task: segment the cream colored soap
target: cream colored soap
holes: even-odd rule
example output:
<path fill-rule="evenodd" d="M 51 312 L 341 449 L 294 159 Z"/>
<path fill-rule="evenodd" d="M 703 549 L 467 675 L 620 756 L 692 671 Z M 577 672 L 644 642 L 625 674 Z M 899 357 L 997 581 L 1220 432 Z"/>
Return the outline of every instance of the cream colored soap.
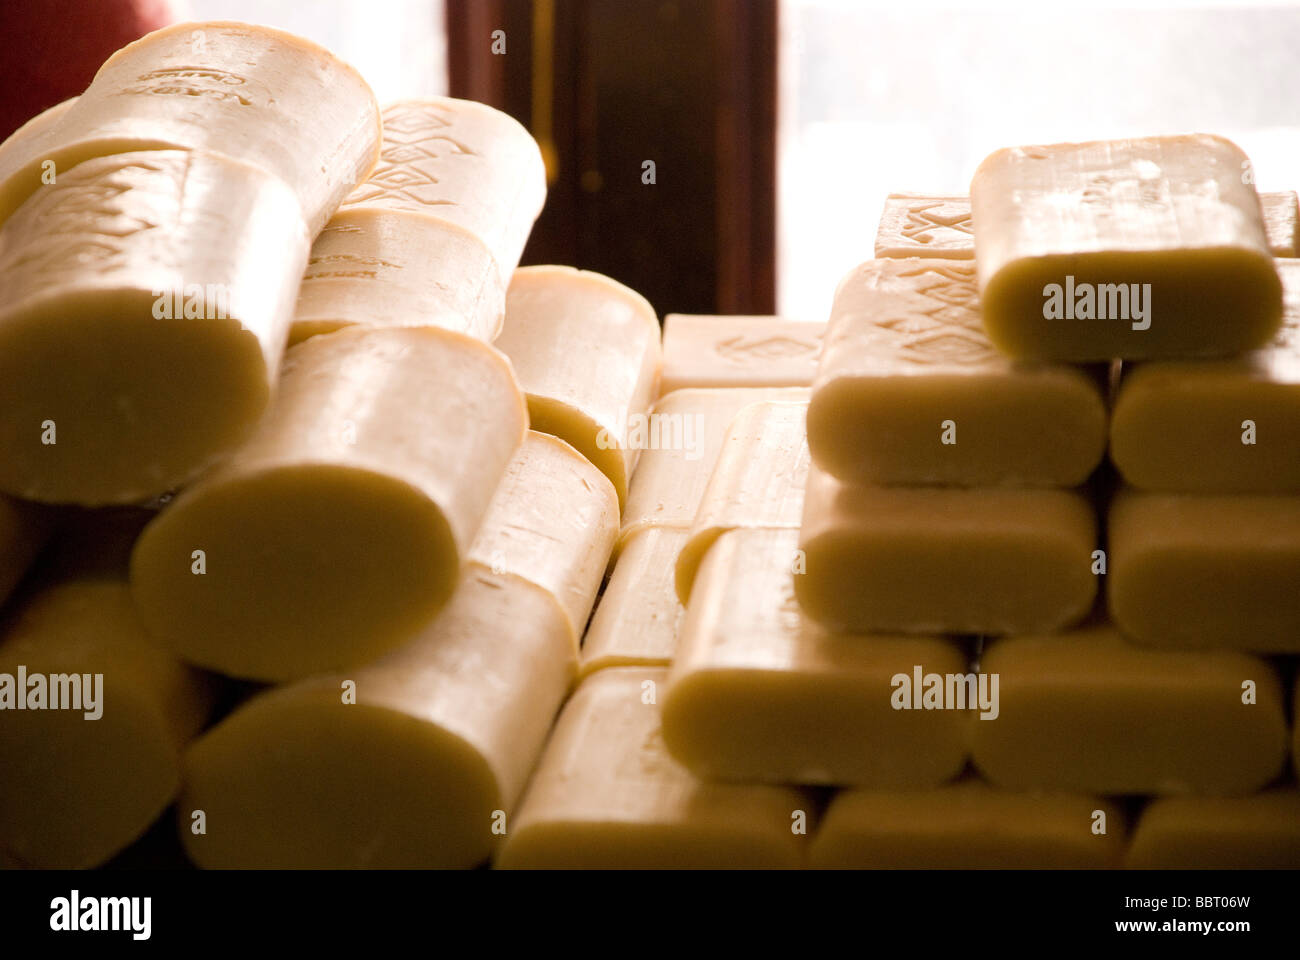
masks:
<path fill-rule="evenodd" d="M 503 475 L 467 559 L 496 573 L 511 573 L 546 589 L 563 608 L 571 628 L 573 650 L 575 657 L 619 529 L 618 502 L 611 482 L 571 446 L 552 436 L 531 431 Z"/>
<path fill-rule="evenodd" d="M 826 324 L 771 316 L 721 316 L 668 314 L 663 321 L 663 372 L 660 385 L 661 396 L 679 389 L 807 386 L 813 381 Z"/>
<path fill-rule="evenodd" d="M 267 27 L 235 22 L 185 22 L 155 31 L 119 50 L 102 65 L 88 89 L 46 128 L 0 158 L 0 224 L 32 194 L 44 189 L 45 161 L 52 161 L 59 180 L 77 164 L 93 158 L 144 150 L 209 150 L 252 165 L 280 180 L 296 193 L 310 235 L 317 233 L 352 188 L 365 179 L 379 157 L 380 115 L 372 91 L 355 70 L 309 40 Z"/>
<path fill-rule="evenodd" d="M 502 841 L 495 824 L 510 825 L 514 804 L 573 678 L 572 638 L 564 611 L 547 591 L 520 578 L 471 565 L 448 607 L 410 642 L 367 667 L 278 687 L 253 698 L 197 742 L 185 757 L 185 791 L 177 806 L 179 827 L 189 858 L 206 868 L 469 868 L 484 862 Z M 198 836 L 189 829 L 193 810 L 206 812 L 207 833 Z"/>
<path fill-rule="evenodd" d="M 490 342 L 498 335 L 504 313 L 504 288 L 490 251 L 474 234 L 454 224 L 386 210 L 359 209 L 337 214 L 315 240 L 301 284 L 291 334 L 291 343 L 351 325 L 376 326 L 440 326 Z"/>
<path fill-rule="evenodd" d="M 811 834 L 815 812 L 809 796 L 796 790 L 771 786 L 706 784 L 695 779 L 666 753 L 659 731 L 659 712 L 650 694 L 662 686 L 666 672 L 654 668 L 626 667 L 603 670 L 584 680 L 562 712 L 495 860 L 501 868 L 587 868 L 610 869 L 696 868 L 793 868 L 801 866 L 805 837 L 794 832 L 798 824 Z"/>
<path fill-rule="evenodd" d="M 818 868 L 859 869 L 1059 869 L 1109 868 L 1118 866 L 1124 853 L 1125 825 L 1123 812 L 1115 803 L 1091 797 L 1065 794 L 1032 795 L 1000 791 L 977 781 L 969 780 L 936 790 L 887 792 L 864 790 L 844 790 L 833 797 L 810 850 L 810 866 Z"/>
<path fill-rule="evenodd" d="M 960 196 L 941 196 L 907 193 L 898 193 L 887 196 L 876 236 L 874 256 L 878 258 L 930 257 L 970 260 L 974 257 L 973 230 L 969 197 Z"/>
<path fill-rule="evenodd" d="M 915 667 L 925 674 L 967 675 L 966 654 L 956 643 L 936 638 L 846 635 L 820 629 L 801 613 L 792 588 L 798 566 L 798 530 L 739 529 L 722 535 L 708 552 L 699 571 L 662 703 L 663 739 L 671 755 L 700 778 L 713 781 L 914 788 L 935 786 L 959 773 L 966 762 L 966 728 L 979 704 L 972 699 L 970 709 L 926 710 L 910 693 Z"/>
<path fill-rule="evenodd" d="M 971 182 L 971 203 L 976 232 L 976 258 L 985 328 L 998 349 L 1015 358 L 1078 361 L 1126 360 L 1226 355 L 1263 346 L 1278 328 L 1282 299 L 1258 196 L 1244 174 L 1250 164 L 1242 150 L 1221 137 L 1199 134 L 1003 149 L 985 158 Z"/>
<path fill-rule="evenodd" d="M 28 499 L 99 504 L 140 501 L 188 481 L 246 440 L 269 404 L 309 243 L 293 193 L 271 175 L 214 154 L 158 150 L 98 158 L 68 170 L 31 199 L 0 229 L 0 489 Z"/>
<path fill-rule="evenodd" d="M 810 394 L 806 388 L 732 388 L 679 390 L 660 398 L 649 416 L 650 440 L 639 459 L 624 513 L 621 543 L 626 543 L 640 531 L 653 528 L 691 529 L 733 419 L 745 407 L 764 400 L 806 401 Z"/>
<path fill-rule="evenodd" d="M 656 393 L 661 361 L 659 326 L 653 309 L 639 294 L 597 273 L 556 266 L 540 266 L 517 269 L 508 289 L 505 325 L 496 344 L 511 360 L 527 397 L 531 424 L 535 430 L 553 434 L 572 444 L 608 476 L 618 492 L 621 507 L 625 501 L 633 466 L 647 435 L 647 414 Z"/>
<path fill-rule="evenodd" d="M 485 104 L 446 97 L 397 101 L 383 108 L 383 144 L 381 157 L 370 177 L 345 199 L 342 210 L 378 209 L 423 215 L 458 225 L 479 238 L 491 253 L 503 283 L 507 283 L 520 259 L 533 224 L 543 207 L 546 191 L 545 167 L 537 144 L 524 127 L 508 115 Z"/>
<path fill-rule="evenodd" d="M 721 534 L 739 528 L 798 530 L 800 524 L 810 463 L 804 425 L 808 404 L 801 402 L 763 401 L 741 410 L 731 424 L 691 529 L 691 535 L 678 556 L 675 579 L 678 596 L 684 605 L 689 602 L 696 572 L 707 551 Z"/>
<path fill-rule="evenodd" d="M 1300 792 L 1292 785 L 1241 798 L 1201 797 L 1171 797 L 1155 799 L 1145 808 L 1137 824 L 1125 863 L 1131 868 L 1218 869 L 1300 868 Z"/>
<path fill-rule="evenodd" d="M 1140 489 L 1204 493 L 1300 493 L 1300 260 L 1277 261 L 1284 292 L 1284 324 L 1268 347 L 1230 359 L 1190 361 L 1157 361 L 1125 366 L 1111 424 L 1110 446 L 1111 458 L 1127 482 Z"/>
<path fill-rule="evenodd" d="M 813 466 L 809 474 L 800 543 L 807 571 L 795 579 L 795 591 L 805 614 L 833 629 L 868 632 L 1001 634 L 1057 630 L 1080 620 L 1091 608 L 1098 586 L 1093 567 L 1098 562 L 1096 520 L 1092 504 L 1079 491 L 984 488 L 877 487 L 845 484 Z"/>
<path fill-rule="evenodd" d="M 1097 373 L 1062 364 L 1018 363 L 1001 356 L 982 329 L 973 262 L 934 259 L 870 260 L 848 273 L 838 288 L 808 416 L 808 442 L 817 464 L 837 476 L 860 483 L 1073 486 L 1083 483 L 1105 452 L 1107 416 L 1103 380 Z"/>
<path fill-rule="evenodd" d="M 53 106 L 31 118 L 0 143 L 0 171 L 12 169 L 14 165 L 28 163 L 33 156 L 42 155 L 51 148 L 51 131 L 56 129 L 61 118 L 78 98 L 72 97 Z M 54 171 L 57 178 L 57 166 Z"/>
<path fill-rule="evenodd" d="M 1261 192 L 1259 196 L 1270 249 L 1274 257 L 1287 258 L 1295 258 L 1300 240 L 1300 208 L 1297 203 L 1297 196 L 1295 190 L 1276 193 Z"/>
<path fill-rule="evenodd" d="M 98 866 L 139 837 L 172 801 L 180 785 L 180 754 L 185 744 L 206 722 L 217 691 L 212 678 L 182 664 L 147 636 L 134 611 L 125 581 L 106 578 L 69 581 L 42 589 L 16 611 L 0 637 L 0 805 L 0 858 L 19 866 L 68 869 Z M 26 675 L 26 688 L 17 686 L 20 669 Z M 19 697 L 28 709 L 15 709 Z"/>
<path fill-rule="evenodd" d="M 1300 496 L 1146 494 L 1122 490 L 1112 502 L 1108 516 L 1110 568 L 1108 579 L 1108 604 L 1112 618 L 1126 635 L 1143 644 L 1168 647 L 1225 647 L 1264 653 L 1300 653 Z"/>
<path fill-rule="evenodd" d="M 584 638 L 580 666 L 582 676 L 613 666 L 669 666 L 677 646 L 679 627 L 684 611 L 675 590 L 675 568 L 678 555 L 690 536 L 689 531 L 658 527 L 638 531 L 623 546 Z"/>
<path fill-rule="evenodd" d="M 240 678 L 281 681 L 365 663 L 401 643 L 426 624 L 448 598 L 495 489 L 526 433 L 526 409 L 509 365 L 496 350 L 474 339 L 442 329 L 352 328 L 305 341 L 288 352 L 274 407 L 254 438 L 217 471 L 183 492 L 142 534 L 132 560 L 132 588 L 146 625 L 189 661 Z"/>
<path fill-rule="evenodd" d="M 1248 794 L 1268 784 L 1285 768 L 1288 731 L 1278 669 L 1261 659 L 1230 651 L 1173 652 L 1148 650 L 1131 643 L 1113 627 L 1091 627 L 1063 635 L 1018 637 L 997 642 L 984 652 L 980 670 L 1000 676 L 1000 715 L 997 720 L 971 726 L 972 757 L 977 768 L 990 781 L 1008 790 L 1057 790 L 1107 794 Z"/>

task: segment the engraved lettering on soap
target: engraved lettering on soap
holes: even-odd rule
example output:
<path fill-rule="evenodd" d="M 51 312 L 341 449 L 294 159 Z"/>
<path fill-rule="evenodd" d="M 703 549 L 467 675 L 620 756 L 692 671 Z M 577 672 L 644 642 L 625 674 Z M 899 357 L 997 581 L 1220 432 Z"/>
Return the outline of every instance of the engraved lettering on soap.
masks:
<path fill-rule="evenodd" d="M 356 681 L 349 679 L 341 681 L 341 703 L 344 705 L 356 705 Z"/>
<path fill-rule="evenodd" d="M 949 243 L 965 244 L 973 234 L 969 202 L 941 198 L 931 198 L 912 201 L 907 205 L 900 231 L 903 238 L 919 246 L 927 246 Z"/>
<path fill-rule="evenodd" d="M 41 166 L 41 183 L 44 185 L 52 185 L 56 183 L 56 165 L 54 159 L 47 159 L 42 161 Z"/>
<path fill-rule="evenodd" d="M 206 812 L 201 809 L 196 809 L 191 812 L 191 824 L 190 826 L 191 834 L 197 836 L 206 835 Z"/>
<path fill-rule="evenodd" d="M 1256 424 L 1254 420 L 1250 419 L 1242 420 L 1241 427 L 1242 429 L 1241 440 L 1242 445 L 1256 445 Z"/>
<path fill-rule="evenodd" d="M 305 272 L 303 282 L 324 279 L 357 279 L 372 280 L 377 278 L 382 271 L 396 271 L 402 269 L 402 265 L 396 262 L 377 257 L 345 253 L 316 256 L 309 259 Z"/>
<path fill-rule="evenodd" d="M 1244 680 L 1241 685 L 1242 690 L 1241 701 L 1245 705 L 1255 705 L 1257 701 L 1257 692 L 1255 680 Z"/>
<path fill-rule="evenodd" d="M 507 51 L 507 38 L 506 31 L 500 29 L 492 30 L 490 37 L 492 42 L 490 48 L 492 55 L 505 55 Z"/>
<path fill-rule="evenodd" d="M 1093 835 L 1102 836 L 1106 835 L 1106 816 L 1105 811 L 1098 809 L 1094 809 L 1091 814 L 1091 831 Z"/>
<path fill-rule="evenodd" d="M 46 419 L 41 422 L 41 435 L 40 439 L 42 445 L 56 445 L 57 441 L 57 433 L 56 422 L 51 419 Z"/>
<path fill-rule="evenodd" d="M 151 934 L 152 898 L 147 896 L 113 897 L 83 896 L 78 889 L 72 889 L 68 897 L 57 897 L 50 900 L 51 914 L 49 925 L 52 932 L 116 932 L 129 933 L 134 941 L 150 940 Z"/>
<path fill-rule="evenodd" d="M 770 361 L 807 357 L 816 355 L 820 349 L 820 339 L 805 340 L 784 334 L 737 334 L 714 343 L 714 352 L 720 359 L 739 366 L 745 366 L 755 360 Z"/>
<path fill-rule="evenodd" d="M 1105 550 L 1098 549 L 1091 552 L 1091 573 L 1094 575 L 1105 575 L 1107 571 L 1107 558 Z"/>
<path fill-rule="evenodd" d="M 122 94 L 196 97 L 247 106 L 268 104 L 271 98 L 261 85 L 233 72 L 216 68 L 189 65 L 156 69 L 140 75 L 132 86 L 124 88 Z"/>
<path fill-rule="evenodd" d="M 957 444 L 956 427 L 955 420 L 947 419 L 941 422 L 941 444 L 946 445 L 953 445 Z"/>
<path fill-rule="evenodd" d="M 453 124 L 452 118 L 420 105 L 391 108 L 384 113 L 383 145 L 380 160 L 371 176 L 348 197 L 344 207 L 380 202 L 419 208 L 443 205 L 458 205 L 458 201 L 440 193 L 440 180 L 434 171 L 449 157 L 478 155 L 477 151 L 446 132 Z"/>
<path fill-rule="evenodd" d="M 807 815 L 805 811 L 801 809 L 796 809 L 791 812 L 791 831 L 793 835 L 802 836 L 807 835 Z"/>
<path fill-rule="evenodd" d="M 1131 328 L 1136 331 L 1148 330 L 1151 324 L 1151 283 L 1095 284 L 1088 282 L 1076 283 L 1073 275 L 1067 275 L 1063 284 L 1051 283 L 1044 285 L 1042 292 L 1044 298 L 1043 318 L 1047 320 L 1116 320 L 1131 321 Z"/>
<path fill-rule="evenodd" d="M 191 575 L 206 575 L 206 552 L 202 549 L 197 549 L 191 552 Z"/>
<path fill-rule="evenodd" d="M 891 678 L 892 693 L 890 699 L 893 710 L 979 710 L 981 720 L 995 720 L 1000 713 L 999 700 L 1000 675 L 996 673 L 981 673 L 949 674 L 925 673 L 921 665 L 914 665 L 912 674 L 898 673 Z"/>
<path fill-rule="evenodd" d="M 229 318 L 231 294 L 228 285 L 219 283 L 206 284 L 188 283 L 169 288 L 152 288 L 154 299 L 151 312 L 154 319 L 199 319 L 224 320 Z"/>
<path fill-rule="evenodd" d="M 47 674 L 28 671 L 26 665 L 19 664 L 15 673 L 0 673 L 0 711 L 48 710 L 81 712 L 85 720 L 93 721 L 102 718 L 104 706 L 104 673 L 67 673 Z"/>
<path fill-rule="evenodd" d="M 641 181 L 643 185 L 652 185 L 656 184 L 657 169 L 656 164 L 653 160 L 644 160 L 641 166 Z"/>

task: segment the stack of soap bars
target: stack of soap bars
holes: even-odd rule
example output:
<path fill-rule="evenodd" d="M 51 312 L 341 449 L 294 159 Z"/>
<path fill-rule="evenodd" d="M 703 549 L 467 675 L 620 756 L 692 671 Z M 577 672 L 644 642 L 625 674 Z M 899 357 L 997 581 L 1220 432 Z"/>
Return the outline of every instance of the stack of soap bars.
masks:
<path fill-rule="evenodd" d="M 1294 194 L 1256 196 L 1236 147 L 1213 136 L 1003 150 L 984 163 L 966 198 L 890 197 L 875 259 L 844 278 L 830 320 L 668 315 L 614 279 L 564 266 L 518 266 L 546 192 L 542 152 L 518 122 L 484 105 L 441 97 L 379 106 L 362 78 L 323 49 L 271 29 L 214 21 L 165 28 L 117 52 L 81 96 L 32 119 L 0 148 L 0 866 L 89 868 L 108 862 L 167 817 L 195 866 L 260 868 L 1300 865 L 1300 797 L 1289 769 L 1292 656 L 1300 652 L 1300 278 Z"/>

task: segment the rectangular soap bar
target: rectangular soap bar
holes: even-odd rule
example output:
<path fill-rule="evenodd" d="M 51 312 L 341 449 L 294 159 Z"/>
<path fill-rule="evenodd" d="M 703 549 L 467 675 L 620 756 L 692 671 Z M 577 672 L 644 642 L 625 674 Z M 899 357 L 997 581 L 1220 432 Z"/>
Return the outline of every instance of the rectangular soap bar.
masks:
<path fill-rule="evenodd" d="M 621 505 L 626 501 L 630 476 L 646 432 L 647 414 L 656 394 L 661 362 L 660 332 L 656 314 L 644 297 L 598 273 L 559 266 L 536 266 L 517 269 L 508 287 L 505 325 L 495 345 L 509 357 L 527 397 L 532 428 L 563 438 L 595 464 L 613 481 Z"/>
<path fill-rule="evenodd" d="M 381 131 L 379 108 L 368 85 L 356 70 L 313 42 L 266 26 L 221 21 L 178 23 L 153 32 L 118 50 L 100 67 L 86 92 L 43 124 L 18 130 L 13 149 L 0 154 L 0 224 L 31 195 L 44 189 L 50 160 L 59 179 L 75 165 L 89 159 L 142 150 L 211 151 L 259 168 L 296 193 L 301 215 L 314 237 L 353 186 L 364 180 L 378 159 Z"/>
<path fill-rule="evenodd" d="M 1300 208 L 1295 190 L 1283 192 L 1263 192 L 1259 194 L 1270 250 L 1273 256 L 1281 258 L 1296 258 L 1300 247 Z"/>
<path fill-rule="evenodd" d="M 276 687 L 251 699 L 196 742 L 185 757 L 185 789 L 177 808 L 187 855 L 201 867 L 242 869 L 469 868 L 483 863 L 502 840 L 494 825 L 510 825 L 515 802 L 575 674 L 570 628 L 562 609 L 547 591 L 520 578 L 471 565 L 449 605 L 408 643 L 367 667 Z M 210 828 L 203 836 L 184 828 L 193 810 L 205 810 Z"/>
<path fill-rule="evenodd" d="M 362 208 L 337 214 L 315 239 L 298 295 L 290 343 L 355 324 L 371 326 L 441 326 L 490 342 L 499 334 L 504 315 L 505 287 L 490 251 L 477 236 L 454 223 L 408 215 L 400 211 Z"/>
<path fill-rule="evenodd" d="M 570 626 L 575 657 L 619 529 L 618 499 L 609 480 L 570 445 L 550 435 L 530 431 L 503 475 L 468 554 L 468 561 L 498 573 L 511 573 L 546 589 L 564 609 Z"/>
<path fill-rule="evenodd" d="M 974 688 L 968 709 L 927 710 L 911 692 L 914 674 L 965 677 L 968 659 L 959 644 L 938 638 L 848 635 L 820 629 L 801 613 L 792 590 L 798 556 L 798 530 L 739 529 L 719 536 L 700 565 L 662 706 L 663 739 L 671 755 L 703 780 L 912 788 L 936 786 L 960 772 L 966 761 L 966 727 L 979 706 Z"/>
<path fill-rule="evenodd" d="M 911 193 L 894 193 L 887 197 L 877 231 L 874 252 L 876 258 L 930 257 L 969 260 L 974 258 L 974 242 L 969 198 L 964 196 L 941 196 Z"/>
<path fill-rule="evenodd" d="M 447 602 L 506 467 L 525 438 L 528 414 L 508 361 L 492 346 L 442 328 L 349 328 L 309 339 L 288 351 L 274 404 L 253 438 L 222 466 L 180 494 L 142 534 L 132 558 L 132 590 L 148 628 L 189 661 L 234 677 L 282 681 L 365 663 L 405 641 Z"/>
<path fill-rule="evenodd" d="M 1110 456 L 1128 484 L 1143 489 L 1177 492 L 1230 493 L 1300 493 L 1300 260 L 1279 260 L 1276 265 L 1284 287 L 1284 323 L 1268 347 L 1230 359 L 1187 361 L 1153 361 L 1125 366 L 1111 424 Z"/>
<path fill-rule="evenodd" d="M 1055 790 L 1107 794 L 1247 794 L 1267 785 L 1285 768 L 1288 734 L 1281 682 L 1276 668 L 1265 660 L 1232 651 L 1156 651 L 1134 645 L 1111 626 L 1093 626 L 1064 635 L 1011 637 L 994 643 L 984 652 L 980 670 L 999 676 L 1000 714 L 995 721 L 975 723 L 970 732 L 975 767 L 990 781 L 1009 790 Z"/>
<path fill-rule="evenodd" d="M 1102 374 L 1060 364 L 1014 362 L 999 354 L 982 329 L 973 263 L 944 259 L 866 261 L 847 275 L 838 287 L 808 415 L 808 442 L 818 466 L 844 479 L 862 483 L 1075 486 L 1085 481 L 1105 452 L 1107 415 Z"/>
<path fill-rule="evenodd" d="M 0 808 L 0 858 L 25 867 L 67 869 L 97 867 L 142 835 L 171 802 L 181 783 L 181 749 L 206 723 L 220 687 L 211 676 L 186 666 L 155 643 L 138 620 L 124 579 L 109 576 L 59 582 L 39 590 L 15 611 L 0 638 Z"/>
<path fill-rule="evenodd" d="M 795 592 L 805 613 L 832 629 L 867 632 L 999 634 L 1057 630 L 1080 620 L 1091 608 L 1098 586 L 1094 569 L 1097 534 L 1094 507 L 1080 491 L 1042 489 L 882 487 L 847 484 L 814 467 L 809 474 L 800 545 L 806 557 L 806 572 L 795 578 Z"/>
<path fill-rule="evenodd" d="M 660 388 L 661 395 L 687 388 L 720 388 L 808 386 L 815 374 L 826 324 L 773 316 L 724 316 L 668 314 L 663 323 L 663 371 Z"/>
<path fill-rule="evenodd" d="M 1300 869 L 1300 793 L 1293 784 L 1247 797 L 1166 797 L 1153 800 L 1140 815 L 1127 855 L 1126 865 L 1133 868 L 1202 869 Z"/>
<path fill-rule="evenodd" d="M 92 505 L 138 502 L 183 484 L 221 459 L 249 436 L 268 405 L 310 243 L 296 196 L 272 174 L 218 155 L 194 151 L 154 150 L 92 159 L 59 173 L 56 182 L 40 189 L 0 228 L 0 490 L 25 498 Z"/>
<path fill-rule="evenodd" d="M 637 531 L 657 527 L 688 530 L 693 524 L 733 418 L 746 406 L 763 400 L 806 401 L 809 396 L 808 388 L 731 388 L 679 390 L 660 398 L 649 415 L 647 441 L 637 464 L 624 513 L 620 543 L 626 543 Z"/>
<path fill-rule="evenodd" d="M 691 529 L 691 535 L 677 559 L 676 590 L 683 604 L 688 604 L 696 570 L 711 545 L 722 533 L 740 528 L 797 530 L 800 525 L 810 462 L 805 431 L 806 402 L 763 401 L 742 409 L 731 423 Z"/>
<path fill-rule="evenodd" d="M 368 178 L 346 197 L 339 212 L 373 209 L 430 217 L 458 225 L 478 238 L 490 252 L 501 282 L 506 285 L 518 264 L 533 225 L 544 204 L 546 192 L 545 168 L 539 147 L 527 130 L 513 117 L 484 103 L 447 97 L 400 100 L 382 108 L 383 136 L 380 159 Z M 442 268 L 436 261 L 427 263 L 430 269 Z"/>
<path fill-rule="evenodd" d="M 1017 359 L 1090 361 L 1227 355 L 1265 345 L 1276 330 L 1281 316 L 1281 295 L 1258 196 L 1244 174 L 1250 162 L 1238 147 L 1221 137 L 1200 134 L 1003 149 L 985 159 L 971 181 L 971 203 L 976 232 L 976 258 L 985 328 L 998 349 Z"/>
<path fill-rule="evenodd" d="M 624 544 L 587 630 L 583 643 L 580 670 L 582 676 L 613 666 L 669 666 L 677 646 L 679 625 L 684 612 L 675 590 L 675 568 L 678 555 L 689 537 L 689 531 L 660 527 L 651 527 L 637 532 Z"/>
<path fill-rule="evenodd" d="M 844 790 L 833 797 L 810 849 L 810 868 L 853 869 L 1069 869 L 1118 867 L 1124 852 L 1125 822 L 1122 810 L 1110 800 L 1071 794 L 1031 795 L 1001 791 L 973 779 L 937 789 L 896 791 Z"/>
<path fill-rule="evenodd" d="M 664 669 L 621 666 L 597 672 L 584 681 L 563 709 L 494 863 L 500 868 L 613 869 L 796 868 L 802 864 L 805 834 L 813 830 L 811 797 L 797 790 L 773 786 L 713 784 L 698 781 L 666 753 L 659 730 L 659 711 L 654 698 L 666 679 Z"/>
<path fill-rule="evenodd" d="M 1122 490 L 1110 505 L 1108 520 L 1109 571 L 1107 593 L 1111 617 L 1128 636 L 1144 644 L 1175 647 L 1227 647 L 1265 653 L 1300 653 L 1300 496 L 1156 494 Z"/>

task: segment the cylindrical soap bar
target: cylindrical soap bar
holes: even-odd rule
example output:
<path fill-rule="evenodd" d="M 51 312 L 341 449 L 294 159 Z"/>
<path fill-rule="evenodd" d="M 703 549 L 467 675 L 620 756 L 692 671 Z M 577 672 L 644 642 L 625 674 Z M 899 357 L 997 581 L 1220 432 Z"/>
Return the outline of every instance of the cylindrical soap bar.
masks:
<path fill-rule="evenodd" d="M 342 212 L 366 208 L 422 214 L 459 225 L 477 237 L 489 248 L 504 286 L 521 258 L 531 228 L 544 204 L 546 189 L 545 168 L 538 144 L 518 121 L 486 104 L 446 97 L 397 101 L 383 107 L 383 142 L 381 158 L 369 178 L 344 200 Z"/>
<path fill-rule="evenodd" d="M 566 439 L 613 481 L 623 505 L 637 452 L 646 444 L 649 409 L 657 390 L 661 359 L 659 326 L 653 308 L 639 294 L 598 273 L 557 266 L 523 267 L 515 273 L 508 290 L 505 325 L 496 345 L 510 357 L 527 397 L 532 428 Z"/>
<path fill-rule="evenodd" d="M 312 42 L 276 29 L 235 22 L 186 22 L 158 30 L 119 50 L 100 68 L 88 89 L 46 127 L 0 158 L 0 224 L 30 196 L 44 188 L 52 168 L 59 181 L 72 166 L 92 158 L 140 150 L 201 149 L 220 153 L 259 167 L 294 190 L 311 235 L 317 233 L 349 191 L 364 179 L 378 159 L 381 132 L 378 106 L 370 89 L 355 70 Z"/>
<path fill-rule="evenodd" d="M 462 332 L 488 342 L 498 335 L 504 314 L 505 288 L 489 250 L 478 237 L 456 224 L 385 210 L 358 209 L 336 215 L 316 238 L 300 288 L 290 339 L 291 343 L 347 326 L 437 326 Z"/>
<path fill-rule="evenodd" d="M 212 678 L 182 664 L 148 637 L 137 617 L 125 581 L 108 578 L 69 581 L 41 590 L 19 612 L 0 639 L 0 807 L 0 858 L 31 867 L 79 868 L 99 865 L 141 835 L 170 803 L 180 784 L 180 750 L 205 722 L 216 696 Z"/>
<path fill-rule="evenodd" d="M 153 151 L 101 157 L 60 173 L 56 182 L 34 195 L 0 230 L 0 489 L 30 499 L 98 504 L 136 502 L 185 482 L 246 439 L 268 404 L 309 244 L 296 199 L 284 183 L 256 168 L 214 154 L 180 151 Z"/>
<path fill-rule="evenodd" d="M 437 328 L 351 328 L 308 340 L 289 351 L 275 404 L 256 436 L 219 470 L 184 492 L 144 531 L 132 559 L 132 587 L 146 624 L 188 660 L 243 679 L 282 680 L 366 662 L 407 639 L 433 616 L 448 596 L 502 474 L 526 433 L 526 409 L 508 363 L 497 351 L 475 339 Z"/>

